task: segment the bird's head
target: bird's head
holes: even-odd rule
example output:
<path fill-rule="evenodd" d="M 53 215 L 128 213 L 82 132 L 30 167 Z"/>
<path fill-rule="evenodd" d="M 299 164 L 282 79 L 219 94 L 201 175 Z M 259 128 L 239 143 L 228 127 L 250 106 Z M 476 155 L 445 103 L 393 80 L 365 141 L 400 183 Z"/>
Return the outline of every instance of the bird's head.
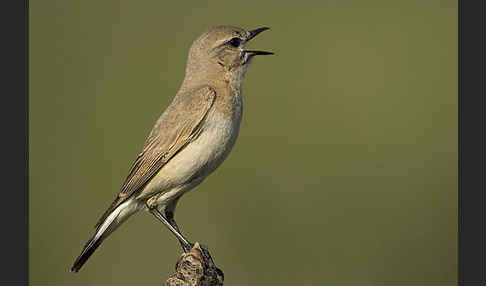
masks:
<path fill-rule="evenodd" d="M 270 28 L 264 27 L 248 31 L 241 28 L 230 26 L 217 26 L 209 29 L 200 35 L 193 43 L 190 49 L 188 59 L 186 71 L 186 77 L 192 73 L 203 73 L 210 77 L 215 74 L 219 74 L 223 73 L 230 74 L 244 74 L 252 58 L 258 55 L 272 55 L 272 52 L 245 49 L 246 44 L 257 35 Z"/>

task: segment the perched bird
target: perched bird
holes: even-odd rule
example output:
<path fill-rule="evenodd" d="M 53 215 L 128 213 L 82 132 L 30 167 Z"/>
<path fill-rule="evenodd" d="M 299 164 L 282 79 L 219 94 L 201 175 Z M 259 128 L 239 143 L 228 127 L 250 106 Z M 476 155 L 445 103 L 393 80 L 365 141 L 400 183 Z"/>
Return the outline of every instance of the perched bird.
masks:
<path fill-rule="evenodd" d="M 209 29 L 198 37 L 193 43 L 189 51 L 183 83 L 173 100 L 157 121 L 145 142 L 142 150 L 136 158 L 122 186 L 121 191 L 97 223 L 95 233 L 86 244 L 72 266 L 71 271 L 77 272 L 100 245 L 104 239 L 129 217 L 136 212 L 143 209 L 150 211 L 157 219 L 164 223 L 177 238 L 185 252 L 189 251 L 193 245 L 181 233 L 174 219 L 174 211 L 181 196 L 198 185 L 223 162 L 230 152 L 236 141 L 242 116 L 242 102 L 241 85 L 248 67 L 253 57 L 257 55 L 271 55 L 271 52 L 246 50 L 244 45 L 261 32 L 270 28 L 264 27 L 249 31 L 237 27 L 227 26 L 217 26 Z"/>

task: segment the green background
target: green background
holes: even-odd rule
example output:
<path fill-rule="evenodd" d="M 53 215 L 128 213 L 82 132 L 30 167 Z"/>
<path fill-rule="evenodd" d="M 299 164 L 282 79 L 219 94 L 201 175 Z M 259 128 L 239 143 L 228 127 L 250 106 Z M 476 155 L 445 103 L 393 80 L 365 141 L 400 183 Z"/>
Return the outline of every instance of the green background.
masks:
<path fill-rule="evenodd" d="M 181 251 L 178 243 L 165 227 L 146 212 L 136 214 L 106 240 L 78 274 L 69 273 L 68 269 L 93 231 L 93 226 L 114 198 L 153 124 L 178 90 L 183 78 L 187 52 L 192 41 L 209 26 L 228 24 L 250 29 L 265 26 L 272 27 L 252 41 L 250 48 L 275 51 L 276 55 L 256 58 L 249 69 L 244 86 L 244 114 L 238 141 L 231 155 L 213 175 L 181 200 L 176 217 L 187 238 L 206 243 L 226 276 L 225 285 L 457 285 L 457 1 L 295 1 L 291 2 L 245 1 L 236 2 L 142 1 L 47 0 L 30 3 L 30 285 L 161 285 L 173 270 Z"/>

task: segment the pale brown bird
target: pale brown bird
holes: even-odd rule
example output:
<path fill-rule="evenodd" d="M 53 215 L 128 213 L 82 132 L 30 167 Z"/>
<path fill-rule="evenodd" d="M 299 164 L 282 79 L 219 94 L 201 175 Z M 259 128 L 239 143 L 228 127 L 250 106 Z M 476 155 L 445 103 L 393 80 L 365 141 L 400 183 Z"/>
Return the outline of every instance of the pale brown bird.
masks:
<path fill-rule="evenodd" d="M 103 240 L 131 215 L 140 210 L 147 209 L 159 220 L 167 226 L 180 242 L 185 252 L 189 251 L 192 245 L 181 233 L 174 219 L 174 211 L 181 196 L 199 184 L 223 162 L 230 152 L 236 141 L 242 116 L 242 102 L 241 85 L 251 60 L 255 55 L 270 55 L 272 52 L 245 50 L 245 44 L 261 32 L 270 28 L 264 27 L 249 31 L 230 26 L 211 27 L 194 41 L 189 51 L 184 80 L 172 102 L 162 114 L 156 123 L 132 166 L 119 194 L 97 223 L 95 232 L 73 264 L 71 271 L 77 272 L 99 246 Z"/>

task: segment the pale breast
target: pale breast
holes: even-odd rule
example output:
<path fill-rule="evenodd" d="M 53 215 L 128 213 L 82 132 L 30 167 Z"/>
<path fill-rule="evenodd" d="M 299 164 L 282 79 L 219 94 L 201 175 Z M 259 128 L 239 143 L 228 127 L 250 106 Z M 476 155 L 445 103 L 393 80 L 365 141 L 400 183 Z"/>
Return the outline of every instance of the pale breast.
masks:
<path fill-rule="evenodd" d="M 168 199 L 173 196 L 188 190 L 198 184 L 218 167 L 228 155 L 233 147 L 238 135 L 241 118 L 241 107 L 229 116 L 215 109 L 210 111 L 204 121 L 201 132 L 195 140 L 191 142 L 169 161 L 146 186 L 142 192 L 144 195 L 160 193 L 160 194 L 167 193 L 163 199 Z"/>
<path fill-rule="evenodd" d="M 206 177 L 220 165 L 228 155 L 234 146 L 239 130 L 240 120 L 240 116 L 231 116 L 221 113 L 217 110 L 213 110 L 207 116 L 200 135 L 183 150 L 184 152 L 177 161 L 186 167 L 179 167 L 179 170 L 184 170 L 181 172 L 189 174 L 193 177 L 196 176 Z"/>

